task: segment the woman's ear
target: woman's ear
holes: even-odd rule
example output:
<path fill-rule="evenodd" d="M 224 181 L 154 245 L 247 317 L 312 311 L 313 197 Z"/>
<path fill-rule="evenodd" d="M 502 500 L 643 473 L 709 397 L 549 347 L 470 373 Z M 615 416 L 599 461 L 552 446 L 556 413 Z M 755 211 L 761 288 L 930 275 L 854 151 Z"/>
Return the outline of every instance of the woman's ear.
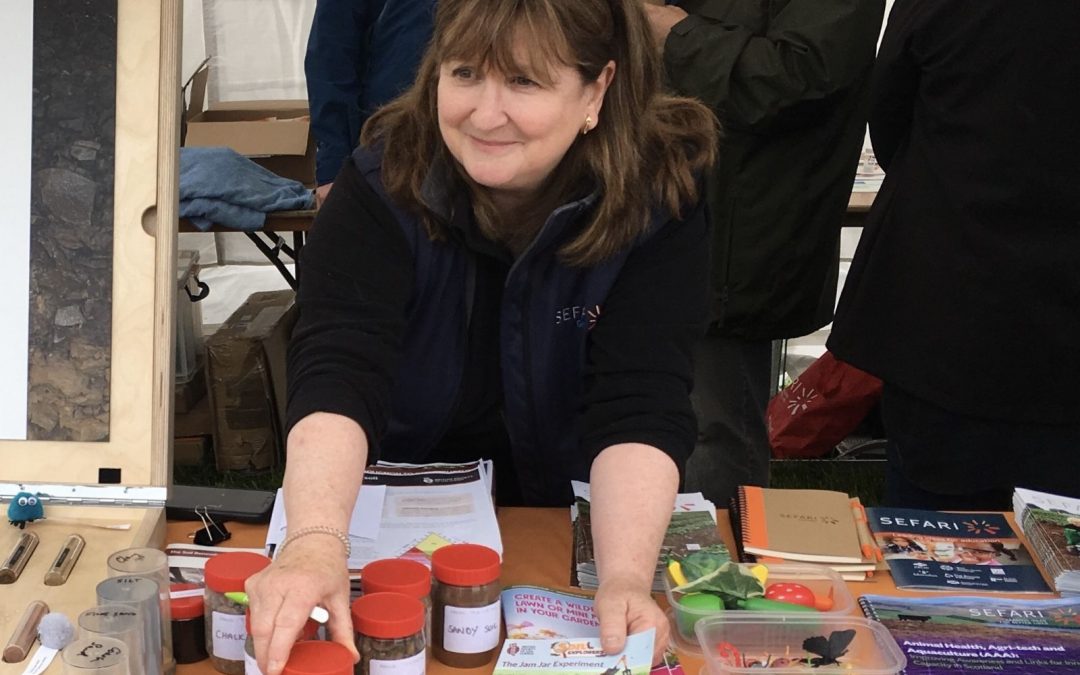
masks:
<path fill-rule="evenodd" d="M 589 110 L 595 111 L 596 117 L 599 117 L 599 113 L 602 107 L 605 95 L 613 79 L 616 67 L 616 63 L 610 59 L 602 69 L 596 80 L 587 86 L 589 90 L 587 104 Z"/>

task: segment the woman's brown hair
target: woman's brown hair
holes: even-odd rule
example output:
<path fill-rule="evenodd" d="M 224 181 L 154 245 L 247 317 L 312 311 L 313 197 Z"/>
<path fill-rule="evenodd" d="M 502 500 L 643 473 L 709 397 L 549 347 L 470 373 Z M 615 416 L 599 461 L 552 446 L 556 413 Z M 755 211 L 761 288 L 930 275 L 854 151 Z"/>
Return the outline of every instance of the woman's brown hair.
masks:
<path fill-rule="evenodd" d="M 600 192 L 590 221 L 559 252 L 566 264 L 584 266 L 598 263 L 632 244 L 648 227 L 651 208 L 662 207 L 675 216 L 699 198 L 695 175 L 715 160 L 718 125 L 710 110 L 695 100 L 664 94 L 660 58 L 639 0 L 439 0 L 432 43 L 421 63 L 415 84 L 400 97 L 376 112 L 362 130 L 361 142 L 364 146 L 383 145 L 382 181 L 391 197 L 420 216 L 433 240 L 444 239 L 446 226 L 420 195 L 424 179 L 437 159 L 455 167 L 438 129 L 437 92 L 440 65 L 453 59 L 480 64 L 504 73 L 526 72 L 543 74 L 553 63 L 575 68 L 584 82 L 595 82 L 608 61 L 616 62 L 615 74 L 605 96 L 599 124 L 587 135 L 578 137 L 540 191 L 545 205 L 556 206 L 581 195 L 582 185 Z M 500 231 L 497 212 L 484 187 L 474 184 L 458 166 L 456 178 L 471 189 L 477 224 L 487 233 Z M 515 38 L 524 37 L 534 46 L 543 45 L 546 53 L 531 55 L 532 64 L 517 64 L 514 59 Z"/>

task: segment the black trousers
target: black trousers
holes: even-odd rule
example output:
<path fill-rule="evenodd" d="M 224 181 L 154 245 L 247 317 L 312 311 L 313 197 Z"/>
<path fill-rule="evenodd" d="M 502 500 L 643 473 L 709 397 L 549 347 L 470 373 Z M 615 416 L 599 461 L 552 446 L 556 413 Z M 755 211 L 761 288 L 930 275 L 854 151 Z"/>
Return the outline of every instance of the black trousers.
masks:
<path fill-rule="evenodd" d="M 772 342 L 768 340 L 753 341 L 710 333 L 695 348 L 695 383 L 691 397 L 698 420 L 698 442 L 687 464 L 684 490 L 700 491 L 720 508 L 726 508 L 738 485 L 768 485 L 770 449 L 765 423 L 765 411 L 768 402 L 772 352 Z"/>

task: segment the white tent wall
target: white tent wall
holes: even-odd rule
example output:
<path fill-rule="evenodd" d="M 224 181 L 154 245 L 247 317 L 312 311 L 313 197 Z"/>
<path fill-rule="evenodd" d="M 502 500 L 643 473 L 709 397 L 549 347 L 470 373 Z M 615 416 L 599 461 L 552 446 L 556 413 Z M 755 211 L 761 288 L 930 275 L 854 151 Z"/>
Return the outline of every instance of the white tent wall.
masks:
<path fill-rule="evenodd" d="M 208 55 L 212 58 L 207 97 L 210 102 L 241 100 L 306 99 L 303 59 L 316 0 L 185 0 L 182 67 L 183 78 L 187 78 Z M 203 323 L 210 326 L 220 323 L 253 292 L 287 287 L 281 276 L 243 234 L 202 234 L 182 233 L 179 242 L 179 250 L 199 250 L 202 269 L 199 278 L 210 285 L 211 293 L 202 304 Z"/>

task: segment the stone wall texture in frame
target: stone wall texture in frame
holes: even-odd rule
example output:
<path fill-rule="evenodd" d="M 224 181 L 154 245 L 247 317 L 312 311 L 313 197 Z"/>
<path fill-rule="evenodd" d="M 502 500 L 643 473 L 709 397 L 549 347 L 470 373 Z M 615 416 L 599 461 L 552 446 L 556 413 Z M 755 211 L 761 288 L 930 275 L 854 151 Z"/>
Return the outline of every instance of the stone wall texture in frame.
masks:
<path fill-rule="evenodd" d="M 32 172 L 28 405 L 28 440 L 107 441 L 109 437 L 113 256 L 113 225 L 117 30 L 118 0 L 34 0 Z"/>

